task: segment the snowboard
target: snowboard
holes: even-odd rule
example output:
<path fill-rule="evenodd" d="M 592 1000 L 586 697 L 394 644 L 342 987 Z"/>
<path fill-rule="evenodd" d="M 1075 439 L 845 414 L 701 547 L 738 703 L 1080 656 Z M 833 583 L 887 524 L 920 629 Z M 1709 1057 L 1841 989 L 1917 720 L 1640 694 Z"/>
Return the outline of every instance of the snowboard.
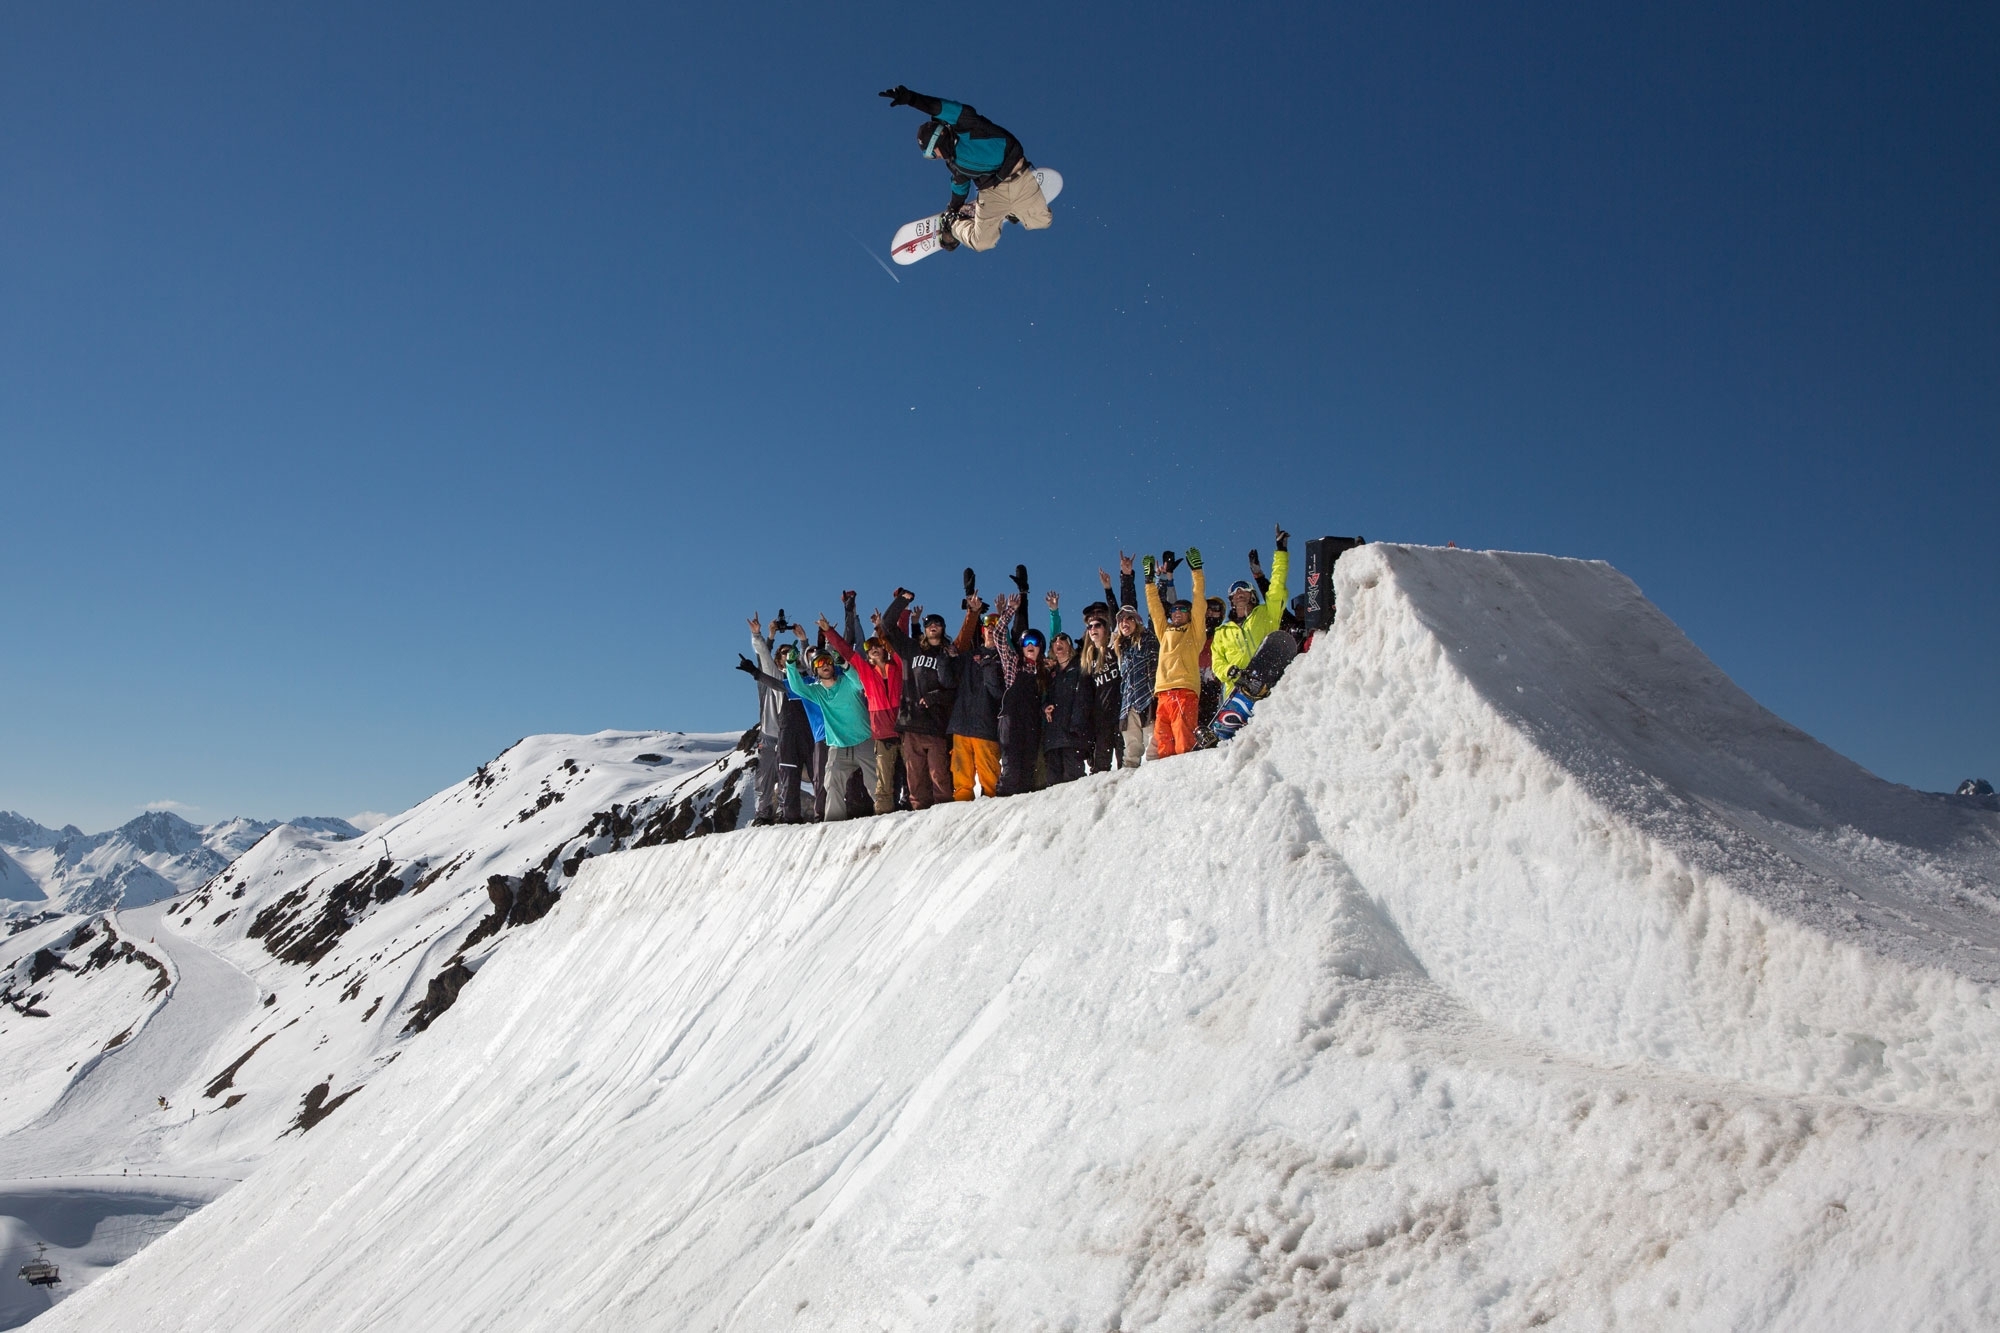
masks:
<path fill-rule="evenodd" d="M 1248 722 L 1257 703 L 1265 698 L 1299 651 L 1297 640 L 1287 632 L 1279 630 L 1268 635 L 1248 665 L 1236 678 L 1234 691 L 1218 708 L 1211 727 L 1218 740 L 1228 740 Z"/>
<path fill-rule="evenodd" d="M 892 258 L 899 266 L 912 264 L 939 250 L 941 246 L 938 237 L 942 215 L 935 214 L 904 225 L 896 232 L 892 242 Z M 1052 168 L 1034 167 L 1032 172 L 1041 188 L 1045 202 L 1053 202 L 1063 189 L 1063 177 Z"/>

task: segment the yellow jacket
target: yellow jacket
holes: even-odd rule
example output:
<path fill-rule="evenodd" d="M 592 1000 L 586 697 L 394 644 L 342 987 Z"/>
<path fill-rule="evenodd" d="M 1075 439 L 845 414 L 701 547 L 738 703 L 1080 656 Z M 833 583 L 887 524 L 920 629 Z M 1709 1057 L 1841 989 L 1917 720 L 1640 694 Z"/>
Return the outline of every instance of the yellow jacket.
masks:
<path fill-rule="evenodd" d="M 1192 574 L 1192 613 L 1188 624 L 1178 630 L 1168 624 L 1156 582 L 1146 581 L 1145 592 L 1148 610 L 1160 646 L 1154 692 L 1176 689 L 1200 692 L 1200 657 L 1207 640 L 1205 625 L 1206 612 L 1204 572 L 1196 568 Z"/>
<path fill-rule="evenodd" d="M 1215 630 L 1210 645 L 1212 670 L 1220 682 L 1224 699 L 1228 698 L 1238 674 L 1247 667 L 1266 637 L 1282 623 L 1283 613 L 1288 604 L 1288 551 L 1277 551 L 1273 556 L 1268 593 L 1262 603 L 1256 606 L 1243 622 L 1227 621 Z"/>

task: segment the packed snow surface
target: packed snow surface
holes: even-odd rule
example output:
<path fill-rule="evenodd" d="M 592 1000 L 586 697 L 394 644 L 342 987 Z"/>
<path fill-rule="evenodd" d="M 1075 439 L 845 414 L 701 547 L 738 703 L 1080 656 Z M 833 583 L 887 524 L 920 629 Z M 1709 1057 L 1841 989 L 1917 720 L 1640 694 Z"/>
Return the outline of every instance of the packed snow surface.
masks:
<path fill-rule="evenodd" d="M 411 1057 L 381 1071 L 335 1118 L 272 1153 L 249 1179 L 38 1323 L 50 1329 L 606 1329 L 1979 1328 L 2000 1324 L 1994 1154 L 2000 1146 L 2000 815 L 1882 783 L 1756 706 L 1609 566 L 1546 557 L 1372 546 L 1339 561 L 1340 618 L 1230 746 L 1022 797 L 821 827 L 760 829 L 590 860 L 549 917 L 489 964 Z"/>
<path fill-rule="evenodd" d="M 421 1053 L 425 1023 L 557 898 L 591 854 L 731 827 L 746 757 L 737 736 L 613 731 L 589 736 L 526 737 L 466 779 L 360 837 L 339 821 L 213 825 L 194 846 L 247 846 L 196 890 L 136 909 L 26 919 L 0 945 L 0 1276 L 9 1277 L 45 1243 L 64 1280 L 54 1288 L 0 1287 L 0 1328 L 15 1326 L 74 1293 L 247 1175 L 275 1144 L 314 1129 L 392 1061 Z M 69 828 L 41 840 L 73 844 L 83 836 Z M 0 815 L 0 828 L 19 832 L 26 821 Z"/>

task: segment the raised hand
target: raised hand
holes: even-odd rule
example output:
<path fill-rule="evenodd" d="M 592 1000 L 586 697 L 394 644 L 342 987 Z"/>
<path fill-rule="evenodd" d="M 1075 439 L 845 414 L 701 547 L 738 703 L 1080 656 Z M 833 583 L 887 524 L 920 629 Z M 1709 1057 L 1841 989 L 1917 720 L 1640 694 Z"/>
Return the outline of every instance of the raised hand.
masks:
<path fill-rule="evenodd" d="M 1155 581 L 1156 573 L 1155 557 L 1147 553 L 1142 559 L 1143 577 L 1145 582 L 1151 583 Z M 1125 563 L 1129 565 L 1129 560 Z"/>
<path fill-rule="evenodd" d="M 817 617 L 816 623 L 819 629 L 823 632 L 831 632 L 833 627 L 823 613 Z"/>
<path fill-rule="evenodd" d="M 1191 546 L 1186 549 L 1186 563 L 1194 570 L 1199 571 L 1202 567 L 1202 558 L 1198 548 Z"/>
<path fill-rule="evenodd" d="M 1274 546 L 1277 551 L 1283 552 L 1288 550 L 1289 533 L 1279 525 L 1274 524 L 1275 539 Z"/>
<path fill-rule="evenodd" d="M 1045 604 L 1051 611 L 1059 609 L 1059 594 L 1052 590 L 1045 594 Z"/>
<path fill-rule="evenodd" d="M 902 599 L 906 602 L 914 602 L 914 593 L 906 588 L 899 586 L 892 593 L 892 597 Z"/>
<path fill-rule="evenodd" d="M 893 107 L 911 104 L 912 93 L 906 86 L 899 84 L 892 88 L 881 91 L 878 96 L 888 99 Z"/>
<path fill-rule="evenodd" d="M 1112 581 L 1109 575 L 1100 567 L 1097 572 L 1102 586 L 1108 594 L 1112 587 Z"/>
<path fill-rule="evenodd" d="M 754 614 L 748 618 L 748 625 L 754 634 L 761 637 L 762 633 L 762 623 L 760 617 Z"/>
<path fill-rule="evenodd" d="M 1121 575 L 1131 575 L 1134 571 L 1134 557 L 1125 553 L 1121 550 L 1119 559 Z M 1148 557 L 1147 562 L 1150 567 L 1152 558 Z"/>

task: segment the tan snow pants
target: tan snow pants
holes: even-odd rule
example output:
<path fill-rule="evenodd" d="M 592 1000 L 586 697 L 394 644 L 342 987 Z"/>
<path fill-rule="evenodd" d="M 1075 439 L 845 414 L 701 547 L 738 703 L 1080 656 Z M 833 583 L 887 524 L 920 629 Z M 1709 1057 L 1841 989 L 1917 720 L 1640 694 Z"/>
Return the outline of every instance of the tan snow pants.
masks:
<path fill-rule="evenodd" d="M 1003 224 L 1010 215 L 1028 230 L 1050 227 L 1052 219 L 1047 202 L 1043 199 L 1039 183 L 1025 163 L 1015 175 L 991 188 L 977 191 L 972 217 L 954 220 L 951 230 L 958 241 L 976 251 L 989 250 L 997 244 Z"/>

